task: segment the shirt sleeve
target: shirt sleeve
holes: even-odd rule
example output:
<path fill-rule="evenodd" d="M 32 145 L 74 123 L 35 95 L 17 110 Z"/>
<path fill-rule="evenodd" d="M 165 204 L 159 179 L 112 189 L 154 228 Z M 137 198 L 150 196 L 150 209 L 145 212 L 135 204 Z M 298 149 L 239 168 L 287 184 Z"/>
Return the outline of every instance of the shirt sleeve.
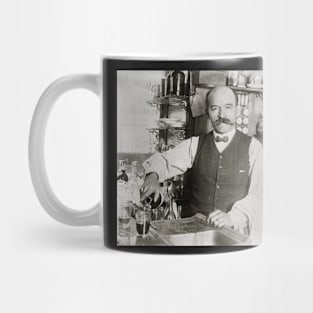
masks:
<path fill-rule="evenodd" d="M 250 184 L 249 188 L 248 193 L 244 198 L 235 202 L 230 212 L 229 213 L 234 223 L 234 229 L 240 229 L 247 228 L 248 232 L 254 243 L 260 240 L 261 236 L 262 205 L 263 183 L 263 157 L 262 146 L 260 142 L 256 139 L 252 137 L 251 143 L 249 149 L 249 168 Z"/>
<path fill-rule="evenodd" d="M 146 174 L 153 172 L 157 173 L 159 177 L 159 181 L 162 182 L 165 180 L 184 173 L 190 168 L 191 168 L 196 154 L 198 145 L 199 137 L 192 137 L 185 140 L 174 148 L 165 152 L 161 153 L 156 153 L 146 160 L 142 164 L 145 170 Z"/>

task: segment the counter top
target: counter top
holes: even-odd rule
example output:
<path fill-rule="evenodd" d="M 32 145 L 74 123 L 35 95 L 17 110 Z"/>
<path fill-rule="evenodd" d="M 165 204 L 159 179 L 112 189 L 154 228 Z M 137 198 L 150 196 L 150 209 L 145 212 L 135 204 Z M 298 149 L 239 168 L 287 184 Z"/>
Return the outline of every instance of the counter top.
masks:
<path fill-rule="evenodd" d="M 217 245 L 221 246 L 236 245 L 245 245 L 249 244 L 247 235 L 245 235 L 226 227 L 218 228 L 208 225 L 207 224 L 203 215 L 197 214 L 192 217 L 174 220 L 166 220 L 152 221 L 150 227 L 148 234 L 144 236 L 138 235 L 136 229 L 136 224 L 135 219 L 131 218 L 129 230 L 122 236 L 118 235 L 118 246 L 153 246 L 157 245 L 166 246 L 206 246 Z"/>

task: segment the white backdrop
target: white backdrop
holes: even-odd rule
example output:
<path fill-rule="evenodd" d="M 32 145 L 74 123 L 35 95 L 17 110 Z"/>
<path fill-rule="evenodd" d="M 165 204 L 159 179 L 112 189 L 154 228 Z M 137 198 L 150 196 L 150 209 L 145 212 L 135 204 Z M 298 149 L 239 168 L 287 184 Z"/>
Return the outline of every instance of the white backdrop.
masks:
<path fill-rule="evenodd" d="M 313 149 L 310 136 L 312 127 L 312 101 L 311 88 L 313 68 L 312 23 L 310 1 L 257 0 L 173 1 L 38 0 L 6 0 L 0 4 L 1 72 L 0 132 L 1 140 L 1 217 L 0 221 L 1 247 L 1 312 L 137 312 L 141 309 L 151 312 L 285 312 L 312 312 L 313 251 L 312 202 Z M 77 228 L 62 225 L 53 220 L 43 211 L 33 192 L 28 171 L 27 154 L 28 131 L 35 104 L 44 88 L 54 79 L 65 74 L 99 71 L 101 55 L 115 53 L 185 53 L 207 51 L 253 51 L 263 54 L 265 82 L 264 107 L 265 150 L 265 190 L 264 243 L 260 247 L 242 252 L 213 255 L 165 256 L 132 254 L 113 252 L 102 246 L 100 229 L 95 227 Z M 99 102 L 95 96 L 83 91 L 75 91 L 61 98 L 51 116 L 48 128 L 46 150 L 47 165 L 52 185 L 59 196 L 65 203 L 78 209 L 87 208 L 98 201 L 100 192 Z"/>

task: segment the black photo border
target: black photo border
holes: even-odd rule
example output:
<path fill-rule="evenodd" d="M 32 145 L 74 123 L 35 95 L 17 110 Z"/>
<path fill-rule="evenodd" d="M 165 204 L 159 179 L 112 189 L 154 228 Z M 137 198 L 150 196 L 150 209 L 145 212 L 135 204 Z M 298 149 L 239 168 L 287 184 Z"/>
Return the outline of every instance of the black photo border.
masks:
<path fill-rule="evenodd" d="M 213 71 L 250 70 L 263 70 L 263 61 L 261 56 L 241 57 L 231 56 L 219 59 L 183 60 L 157 60 L 135 59 L 122 59 L 111 57 L 103 57 L 102 62 L 102 148 L 102 175 L 103 179 L 102 188 L 103 221 L 104 243 L 106 247 L 113 249 L 138 253 L 173 254 L 206 253 L 216 253 L 236 251 L 253 247 L 255 245 L 211 246 L 123 246 L 117 245 L 117 184 L 115 183 L 117 170 L 117 117 L 117 71 L 126 70 L 145 70 L 149 71 L 160 70 L 196 70 L 200 71 L 209 70 Z"/>

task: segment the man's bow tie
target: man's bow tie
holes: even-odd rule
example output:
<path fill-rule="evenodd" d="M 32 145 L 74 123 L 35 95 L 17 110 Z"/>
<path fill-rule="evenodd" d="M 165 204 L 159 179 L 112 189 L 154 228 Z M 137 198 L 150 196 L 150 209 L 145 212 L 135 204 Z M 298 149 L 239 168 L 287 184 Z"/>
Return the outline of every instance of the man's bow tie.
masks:
<path fill-rule="evenodd" d="M 220 137 L 222 136 L 216 136 L 215 139 L 216 142 L 222 142 L 222 141 L 226 143 L 227 141 L 228 143 L 228 136 Z"/>

